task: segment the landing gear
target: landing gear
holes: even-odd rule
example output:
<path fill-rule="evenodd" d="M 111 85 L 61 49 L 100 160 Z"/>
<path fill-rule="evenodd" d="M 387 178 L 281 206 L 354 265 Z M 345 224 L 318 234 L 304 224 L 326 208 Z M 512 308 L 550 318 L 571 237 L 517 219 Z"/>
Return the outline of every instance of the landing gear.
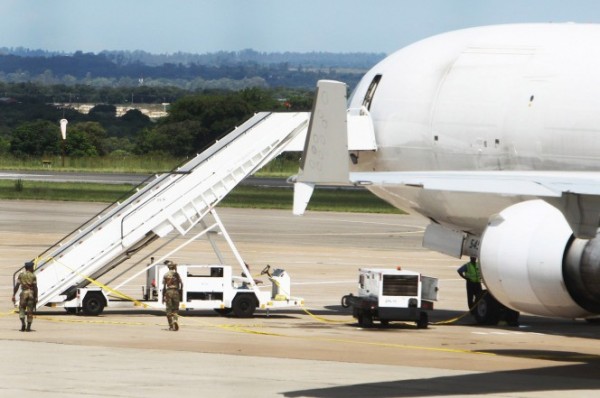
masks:
<path fill-rule="evenodd" d="M 477 299 L 477 304 L 473 312 L 473 314 L 478 324 L 485 325 L 496 325 L 503 320 L 510 326 L 519 326 L 519 317 L 520 313 L 509 308 L 503 305 L 499 302 L 486 290 L 484 290 Z"/>

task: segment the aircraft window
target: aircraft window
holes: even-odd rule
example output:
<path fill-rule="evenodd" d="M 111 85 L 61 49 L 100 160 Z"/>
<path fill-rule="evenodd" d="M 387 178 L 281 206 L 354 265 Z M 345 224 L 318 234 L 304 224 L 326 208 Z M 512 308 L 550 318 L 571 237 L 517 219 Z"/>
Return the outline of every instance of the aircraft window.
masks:
<path fill-rule="evenodd" d="M 366 94 L 365 95 L 363 102 L 363 106 L 370 110 L 372 101 L 374 97 L 375 92 L 382 77 L 381 73 L 374 76 L 374 77 L 370 84 Z"/>

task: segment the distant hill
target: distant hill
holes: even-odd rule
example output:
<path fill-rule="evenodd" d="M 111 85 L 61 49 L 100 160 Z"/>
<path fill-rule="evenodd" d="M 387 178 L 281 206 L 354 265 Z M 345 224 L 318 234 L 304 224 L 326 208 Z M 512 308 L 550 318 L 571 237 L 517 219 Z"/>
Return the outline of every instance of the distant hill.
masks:
<path fill-rule="evenodd" d="M 78 52 L 70 54 L 20 48 L 4 48 L 0 49 L 0 81 L 11 83 L 35 82 L 48 85 L 61 84 L 69 85 L 84 84 L 99 87 L 117 87 L 147 85 L 152 86 L 172 86 L 190 90 L 217 89 L 236 90 L 249 87 L 285 87 L 314 89 L 317 80 L 325 78 L 344 81 L 352 87 L 356 84 L 364 72 L 385 57 L 385 53 L 334 53 L 322 52 L 300 53 L 289 52 L 279 53 L 263 53 L 252 50 L 198 54 L 183 53 L 163 54 L 153 54 L 142 51 L 105 51 L 99 54 Z"/>

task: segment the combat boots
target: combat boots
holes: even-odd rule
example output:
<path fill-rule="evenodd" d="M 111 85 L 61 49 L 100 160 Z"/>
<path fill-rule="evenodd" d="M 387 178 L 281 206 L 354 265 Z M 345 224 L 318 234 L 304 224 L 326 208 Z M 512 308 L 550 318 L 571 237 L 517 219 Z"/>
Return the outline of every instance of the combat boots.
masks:
<path fill-rule="evenodd" d="M 21 327 L 20 331 L 22 332 L 26 330 L 25 320 L 24 319 L 20 319 L 21 323 Z"/>
<path fill-rule="evenodd" d="M 174 331 L 178 331 L 179 329 L 178 323 L 179 322 L 175 321 L 174 320 L 172 330 Z"/>
<path fill-rule="evenodd" d="M 31 331 L 31 322 L 28 322 L 27 324 L 26 331 L 29 332 Z"/>

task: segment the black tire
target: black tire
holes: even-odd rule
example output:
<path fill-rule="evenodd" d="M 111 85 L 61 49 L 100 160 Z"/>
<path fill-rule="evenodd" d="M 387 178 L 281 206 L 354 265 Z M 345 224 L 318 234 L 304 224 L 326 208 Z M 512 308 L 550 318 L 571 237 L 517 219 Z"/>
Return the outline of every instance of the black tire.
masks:
<path fill-rule="evenodd" d="M 234 299 L 232 305 L 232 309 L 236 317 L 243 318 L 248 318 L 253 316 L 257 304 L 256 299 L 254 295 L 244 294 L 238 294 Z"/>
<path fill-rule="evenodd" d="M 487 325 L 497 325 L 501 317 L 501 306 L 499 302 L 487 291 L 483 291 L 477 299 L 477 304 L 474 315 L 476 320 L 478 324 Z"/>
<path fill-rule="evenodd" d="M 421 312 L 419 318 L 416 323 L 418 329 L 426 329 L 428 326 L 429 322 L 428 318 L 428 314 L 425 312 Z"/>
<path fill-rule="evenodd" d="M 82 306 L 82 310 L 85 315 L 92 316 L 97 316 L 101 314 L 106 304 L 105 300 L 102 294 L 98 292 L 93 292 L 91 293 L 87 293 L 83 301 Z"/>
<path fill-rule="evenodd" d="M 371 328 L 373 325 L 373 316 L 371 312 L 369 311 L 359 311 L 358 317 L 357 317 L 359 325 L 364 328 Z"/>
<path fill-rule="evenodd" d="M 222 316 L 225 316 L 231 313 L 232 312 L 232 308 L 218 308 L 214 309 L 216 313 L 217 313 Z"/>
<path fill-rule="evenodd" d="M 384 320 L 380 320 L 381 325 L 384 326 L 389 326 L 390 322 L 388 319 L 382 319 Z"/>

